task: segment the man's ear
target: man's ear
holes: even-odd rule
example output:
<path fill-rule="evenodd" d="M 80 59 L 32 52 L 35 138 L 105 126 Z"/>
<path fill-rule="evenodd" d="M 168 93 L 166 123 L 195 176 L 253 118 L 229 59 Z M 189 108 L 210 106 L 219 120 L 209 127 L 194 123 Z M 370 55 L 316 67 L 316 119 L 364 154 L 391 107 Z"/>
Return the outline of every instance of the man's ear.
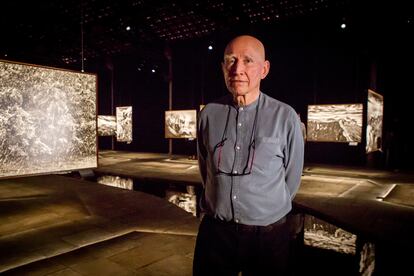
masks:
<path fill-rule="evenodd" d="M 270 68 L 270 63 L 267 59 L 266 61 L 265 59 L 262 72 L 261 79 L 263 79 L 268 75 Z"/>

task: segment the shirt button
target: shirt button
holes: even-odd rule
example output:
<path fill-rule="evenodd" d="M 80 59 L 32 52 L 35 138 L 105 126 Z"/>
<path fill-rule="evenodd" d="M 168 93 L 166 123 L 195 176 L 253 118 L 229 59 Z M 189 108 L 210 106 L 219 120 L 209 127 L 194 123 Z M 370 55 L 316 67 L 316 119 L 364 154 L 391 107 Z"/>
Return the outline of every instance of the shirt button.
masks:
<path fill-rule="evenodd" d="M 234 194 L 233 199 L 236 199 L 238 197 L 235 195 Z"/>
<path fill-rule="evenodd" d="M 240 123 L 238 123 L 238 126 L 241 127 L 243 125 Z"/>
<path fill-rule="evenodd" d="M 245 109 L 242 107 L 240 107 L 239 110 L 242 111 Z"/>
<path fill-rule="evenodd" d="M 237 174 L 237 170 L 236 170 L 232 172 L 235 174 Z"/>
<path fill-rule="evenodd" d="M 240 150 L 240 146 L 236 146 L 236 149 L 239 150 Z"/>
<path fill-rule="evenodd" d="M 239 220 L 237 219 L 234 220 L 236 221 L 234 222 L 239 223 Z"/>

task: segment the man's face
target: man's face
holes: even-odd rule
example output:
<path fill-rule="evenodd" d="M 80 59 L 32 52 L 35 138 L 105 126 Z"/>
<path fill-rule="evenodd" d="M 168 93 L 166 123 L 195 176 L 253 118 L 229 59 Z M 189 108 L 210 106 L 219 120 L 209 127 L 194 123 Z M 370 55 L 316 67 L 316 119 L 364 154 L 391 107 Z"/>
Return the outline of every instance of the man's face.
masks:
<path fill-rule="evenodd" d="M 269 62 L 264 60 L 264 50 L 262 44 L 258 41 L 250 37 L 240 37 L 232 41 L 226 48 L 224 56 L 224 60 L 222 64 L 222 68 L 226 85 L 228 89 L 233 95 L 235 97 L 240 96 L 244 96 L 250 93 L 252 94 L 259 93 L 260 89 L 260 81 L 265 78 L 269 70 Z"/>

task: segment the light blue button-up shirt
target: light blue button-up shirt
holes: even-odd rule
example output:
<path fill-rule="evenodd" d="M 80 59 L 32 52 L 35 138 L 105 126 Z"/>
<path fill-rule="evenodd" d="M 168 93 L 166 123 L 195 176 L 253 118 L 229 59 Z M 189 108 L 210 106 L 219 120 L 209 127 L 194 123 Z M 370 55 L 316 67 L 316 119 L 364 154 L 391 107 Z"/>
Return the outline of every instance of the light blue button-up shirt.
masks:
<path fill-rule="evenodd" d="M 204 188 L 201 200 L 201 209 L 206 213 L 220 219 L 250 225 L 258 225 L 265 226 L 275 222 L 286 215 L 292 209 L 292 201 L 299 188 L 303 166 L 304 144 L 299 119 L 294 109 L 288 105 L 272 98 L 261 92 L 259 98 L 254 102 L 246 106 L 240 107 L 234 104 L 231 93 L 215 102 L 207 104 L 199 114 L 198 129 L 198 156 L 200 171 Z"/>

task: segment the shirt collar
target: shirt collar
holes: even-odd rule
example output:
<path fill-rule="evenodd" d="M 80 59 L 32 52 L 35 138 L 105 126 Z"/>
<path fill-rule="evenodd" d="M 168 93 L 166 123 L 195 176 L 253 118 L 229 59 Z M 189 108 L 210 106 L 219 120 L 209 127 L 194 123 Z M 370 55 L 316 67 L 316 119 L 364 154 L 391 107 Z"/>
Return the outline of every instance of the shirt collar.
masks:
<path fill-rule="evenodd" d="M 263 96 L 261 90 L 258 97 L 254 102 L 253 102 L 248 105 L 242 106 L 242 109 L 242 110 L 247 111 L 254 110 L 259 103 L 259 101 Z M 230 98 L 231 106 L 235 108 L 237 110 L 241 109 L 236 103 L 234 103 L 232 95 Z"/>

